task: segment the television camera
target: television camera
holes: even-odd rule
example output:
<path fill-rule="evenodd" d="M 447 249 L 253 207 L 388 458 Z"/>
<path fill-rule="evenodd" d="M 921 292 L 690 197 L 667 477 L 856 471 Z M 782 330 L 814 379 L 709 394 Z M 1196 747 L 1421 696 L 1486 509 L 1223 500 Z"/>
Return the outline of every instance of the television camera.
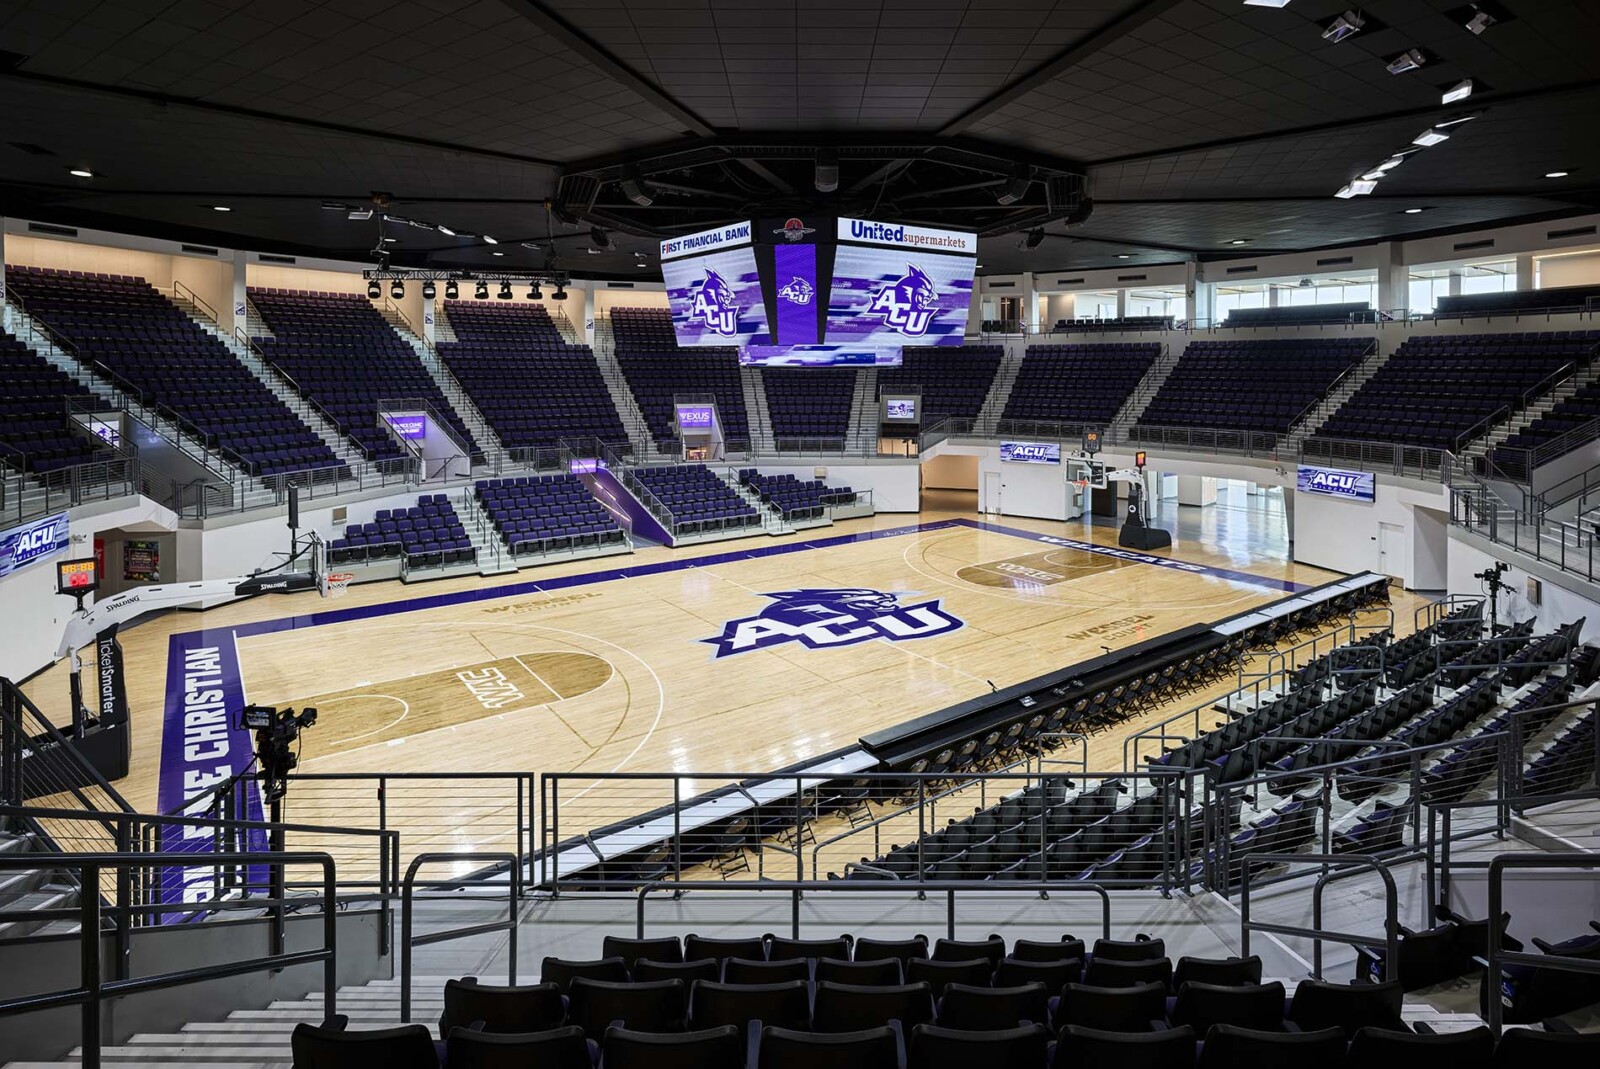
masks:
<path fill-rule="evenodd" d="M 246 706 L 239 714 L 237 729 L 255 731 L 256 750 L 260 771 L 258 776 L 264 801 L 277 803 L 286 793 L 289 774 L 298 766 L 298 744 L 301 732 L 314 726 L 318 717 L 317 709 L 307 707 L 297 714 L 293 709 L 279 710 L 269 706 Z"/>
<path fill-rule="evenodd" d="M 1509 584 L 1505 583 L 1502 578 L 1509 566 L 1504 562 L 1498 562 L 1477 573 L 1472 576 L 1484 582 L 1489 603 L 1490 615 L 1490 636 L 1499 633 L 1498 616 L 1498 598 L 1501 591 L 1509 588 Z"/>

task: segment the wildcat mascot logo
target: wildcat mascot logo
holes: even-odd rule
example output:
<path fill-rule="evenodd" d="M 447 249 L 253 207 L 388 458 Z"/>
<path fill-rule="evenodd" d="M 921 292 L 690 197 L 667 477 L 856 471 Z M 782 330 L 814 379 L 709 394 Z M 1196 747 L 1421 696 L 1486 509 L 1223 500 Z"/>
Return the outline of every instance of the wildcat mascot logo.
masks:
<path fill-rule="evenodd" d="M 734 336 L 738 331 L 738 316 L 739 310 L 732 287 L 715 270 L 707 269 L 704 279 L 697 290 L 692 303 L 691 318 L 704 324 L 708 329 L 722 336 Z"/>
<path fill-rule="evenodd" d="M 909 263 L 907 274 L 882 288 L 873 299 L 865 314 L 882 316 L 885 324 L 909 336 L 923 336 L 937 311 L 937 292 L 935 286 L 922 269 Z"/>
<path fill-rule="evenodd" d="M 814 288 L 804 279 L 795 275 L 791 280 L 777 291 L 778 297 L 791 303 L 804 306 L 811 303 L 814 293 Z"/>
<path fill-rule="evenodd" d="M 928 638 L 962 628 L 965 622 L 942 610 L 939 598 L 907 606 L 900 604 L 900 598 L 913 596 L 911 592 L 884 592 L 865 588 L 843 589 L 800 589 L 763 594 L 775 601 L 756 616 L 727 622 L 719 636 L 700 640 L 715 646 L 717 658 L 796 641 L 811 649 L 832 648 L 881 638 L 894 641 Z"/>

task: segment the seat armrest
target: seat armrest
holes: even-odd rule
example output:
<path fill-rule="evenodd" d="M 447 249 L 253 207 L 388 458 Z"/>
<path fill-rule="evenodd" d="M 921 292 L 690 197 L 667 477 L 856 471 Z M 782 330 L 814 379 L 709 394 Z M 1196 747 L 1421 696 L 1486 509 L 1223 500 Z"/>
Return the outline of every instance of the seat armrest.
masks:
<path fill-rule="evenodd" d="M 322 1021 L 321 1027 L 328 1030 L 344 1032 L 347 1028 L 349 1020 L 348 1016 L 344 1014 L 336 1014 Z"/>

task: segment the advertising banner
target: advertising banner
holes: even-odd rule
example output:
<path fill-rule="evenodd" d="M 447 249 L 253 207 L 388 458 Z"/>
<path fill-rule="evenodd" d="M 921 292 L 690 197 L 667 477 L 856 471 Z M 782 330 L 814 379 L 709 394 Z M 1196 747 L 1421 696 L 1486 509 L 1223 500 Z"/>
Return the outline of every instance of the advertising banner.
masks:
<path fill-rule="evenodd" d="M 1000 458 L 1001 462 L 1056 464 L 1061 463 L 1060 443 L 1043 443 L 1008 441 L 1000 441 Z"/>
<path fill-rule="evenodd" d="M 1303 492 L 1358 501 L 1371 502 L 1375 500 L 1375 478 L 1373 473 L 1350 471 L 1302 465 L 1298 467 L 1297 489 Z"/>
<path fill-rule="evenodd" d="M 160 583 L 159 542 L 154 540 L 129 540 L 124 543 L 124 581 Z"/>
<path fill-rule="evenodd" d="M 665 261 L 750 244 L 752 240 L 753 229 L 750 220 L 726 225 L 697 233 L 663 240 L 660 246 L 660 260 Z"/>
<path fill-rule="evenodd" d="M 44 560 L 67 548 L 70 543 L 68 514 L 63 513 L 41 518 L 0 532 L 0 578 L 36 561 Z"/>

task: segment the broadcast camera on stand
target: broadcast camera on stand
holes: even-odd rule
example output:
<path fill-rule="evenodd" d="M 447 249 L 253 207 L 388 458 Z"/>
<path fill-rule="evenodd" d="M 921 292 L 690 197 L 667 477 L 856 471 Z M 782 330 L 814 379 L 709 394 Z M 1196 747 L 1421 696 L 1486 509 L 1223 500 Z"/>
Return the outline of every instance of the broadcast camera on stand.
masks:
<path fill-rule="evenodd" d="M 1501 591 L 1509 588 L 1509 584 L 1505 583 L 1501 578 L 1509 567 L 1505 562 L 1499 562 L 1472 576 L 1484 582 L 1490 610 L 1490 637 L 1500 633 L 1501 629 L 1498 623 L 1498 597 Z"/>
<path fill-rule="evenodd" d="M 278 710 L 267 706 L 247 706 L 240 712 L 237 729 L 255 731 L 256 752 L 259 766 L 258 778 L 264 800 L 273 804 L 275 812 L 286 791 L 289 775 L 298 765 L 298 744 L 301 731 L 315 725 L 319 713 L 313 708 L 307 708 L 297 714 L 291 709 Z"/>

